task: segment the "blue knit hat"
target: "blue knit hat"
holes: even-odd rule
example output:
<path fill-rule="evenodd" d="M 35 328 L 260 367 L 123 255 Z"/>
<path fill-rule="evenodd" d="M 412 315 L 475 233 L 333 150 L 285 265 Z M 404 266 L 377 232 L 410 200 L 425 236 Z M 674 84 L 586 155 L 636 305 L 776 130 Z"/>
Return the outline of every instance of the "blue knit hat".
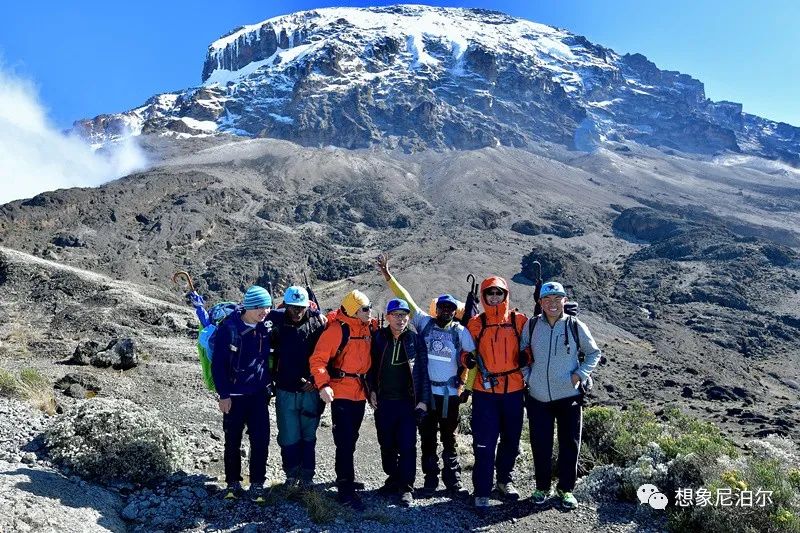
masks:
<path fill-rule="evenodd" d="M 272 299 L 268 291 L 262 287 L 254 285 L 247 289 L 243 301 L 243 306 L 245 310 L 249 310 L 263 308 L 270 308 L 272 305 Z"/>
<path fill-rule="evenodd" d="M 386 312 L 387 314 L 391 313 L 395 311 L 404 311 L 410 314 L 410 309 L 408 303 L 402 299 L 396 298 L 390 300 L 387 305 Z"/>

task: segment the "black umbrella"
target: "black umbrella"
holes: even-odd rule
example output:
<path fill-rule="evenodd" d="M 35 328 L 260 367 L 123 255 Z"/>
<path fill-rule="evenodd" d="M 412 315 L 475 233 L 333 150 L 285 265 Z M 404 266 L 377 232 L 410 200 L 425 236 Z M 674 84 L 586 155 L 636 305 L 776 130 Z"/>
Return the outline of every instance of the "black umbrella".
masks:
<path fill-rule="evenodd" d="M 534 295 L 535 306 L 534 311 L 534 316 L 540 315 L 542 312 L 541 306 L 539 301 L 540 297 L 541 289 L 543 284 L 541 263 L 538 261 L 534 261 L 533 264 L 536 273 Z"/>
<path fill-rule="evenodd" d="M 479 298 L 479 287 L 473 275 L 469 274 L 466 279 L 470 284 L 470 289 L 466 300 L 464 313 L 460 321 L 462 325 L 466 326 L 470 319 L 480 313 L 478 306 Z"/>

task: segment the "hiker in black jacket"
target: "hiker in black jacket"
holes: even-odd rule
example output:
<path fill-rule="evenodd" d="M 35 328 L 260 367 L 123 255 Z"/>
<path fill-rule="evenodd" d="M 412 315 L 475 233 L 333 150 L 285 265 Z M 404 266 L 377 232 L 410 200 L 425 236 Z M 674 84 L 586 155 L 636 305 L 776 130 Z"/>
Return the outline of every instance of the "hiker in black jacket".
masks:
<path fill-rule="evenodd" d="M 266 289 L 253 285 L 246 291 L 242 306 L 243 311 L 234 311 L 219 325 L 212 338 L 213 353 L 212 364 L 212 373 L 219 400 L 219 408 L 223 415 L 223 428 L 225 436 L 224 460 L 226 484 L 225 499 L 235 499 L 241 495 L 241 442 L 245 425 L 248 430 L 251 452 L 249 467 L 251 500 L 263 503 L 269 438 L 269 420 L 268 407 L 271 379 L 269 368 L 270 332 L 264 322 L 272 302 L 271 297 Z"/>
<path fill-rule="evenodd" d="M 421 423 L 428 410 L 431 399 L 431 387 L 427 367 L 427 349 L 424 340 L 416 331 L 408 328 L 410 308 L 405 300 L 393 299 L 388 302 L 386 312 L 389 325 L 376 331 L 373 335 L 371 350 L 372 361 L 368 377 L 371 404 L 375 410 L 375 421 L 383 469 L 388 476 L 383 487 L 378 491 L 384 494 L 399 494 L 401 505 L 408 506 L 413 502 L 413 486 L 415 477 L 416 453 L 416 422 Z"/>
<path fill-rule="evenodd" d="M 311 485 L 315 472 L 315 455 L 316 433 L 324 405 L 314 385 L 309 368 L 309 358 L 326 324 L 326 319 L 317 309 L 310 309 L 309 295 L 305 288 L 290 285 L 286 290 L 283 297 L 284 308 L 271 311 L 266 320 L 272 324 L 274 354 L 276 359 L 275 377 L 276 387 L 277 440 L 281 450 L 282 464 L 285 475 L 287 488 Z"/>

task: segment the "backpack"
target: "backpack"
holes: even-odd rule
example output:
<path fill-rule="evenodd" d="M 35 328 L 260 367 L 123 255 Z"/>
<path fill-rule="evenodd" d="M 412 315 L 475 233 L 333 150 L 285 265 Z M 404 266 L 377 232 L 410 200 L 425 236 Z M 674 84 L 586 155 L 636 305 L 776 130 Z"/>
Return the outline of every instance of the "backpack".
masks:
<path fill-rule="evenodd" d="M 517 329 L 516 320 L 517 315 L 516 311 L 511 311 L 510 316 L 510 322 L 488 326 L 487 323 L 487 319 L 485 313 L 480 313 L 481 328 L 475 341 L 476 349 L 479 349 L 481 339 L 487 327 L 512 328 L 518 343 L 519 345 L 520 333 Z"/>
<path fill-rule="evenodd" d="M 338 322 L 341 328 L 342 333 L 342 337 L 340 343 L 334 356 L 331 360 L 330 366 L 336 367 L 333 363 L 338 360 L 339 357 L 348 343 L 351 338 L 358 339 L 365 339 L 371 337 L 351 337 L 350 329 L 348 324 L 340 320 L 333 319 Z M 374 333 L 373 326 L 370 322 L 370 329 L 372 333 Z M 332 321 L 328 321 L 329 325 Z"/>
<path fill-rule="evenodd" d="M 220 324 L 239 308 L 239 304 L 232 302 L 222 302 L 213 306 L 208 313 L 212 323 L 200 329 L 198 337 L 197 348 L 204 382 L 208 390 L 212 392 L 216 392 L 211 369 L 211 363 L 213 356 L 214 335 L 217 331 Z M 232 345 L 239 345 L 238 333 L 233 327 L 231 342 Z"/>

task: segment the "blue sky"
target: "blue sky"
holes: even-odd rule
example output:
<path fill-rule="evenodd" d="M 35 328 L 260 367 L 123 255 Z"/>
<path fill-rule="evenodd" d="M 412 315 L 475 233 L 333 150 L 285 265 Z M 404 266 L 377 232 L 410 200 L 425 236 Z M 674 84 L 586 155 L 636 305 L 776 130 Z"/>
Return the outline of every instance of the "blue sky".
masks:
<path fill-rule="evenodd" d="M 294 11 L 329 6 L 389 5 L 398 2 L 292 1 L 278 2 L 222 0 L 113 2 L 88 0 L 69 2 L 7 2 L 0 18 L 0 70 L 32 81 L 49 118 L 59 127 L 68 127 L 73 120 L 135 108 L 152 95 L 198 85 L 207 46 L 230 29 Z M 707 96 L 715 100 L 733 100 L 744 104 L 744 111 L 800 126 L 800 100 L 797 96 L 800 83 L 800 2 L 779 0 L 762 2 L 730 0 L 652 2 L 647 0 L 541 0 L 529 2 L 427 2 L 431 5 L 478 7 L 500 10 L 516 16 L 564 28 L 621 53 L 641 52 L 662 68 L 688 73 L 705 83 Z"/>

